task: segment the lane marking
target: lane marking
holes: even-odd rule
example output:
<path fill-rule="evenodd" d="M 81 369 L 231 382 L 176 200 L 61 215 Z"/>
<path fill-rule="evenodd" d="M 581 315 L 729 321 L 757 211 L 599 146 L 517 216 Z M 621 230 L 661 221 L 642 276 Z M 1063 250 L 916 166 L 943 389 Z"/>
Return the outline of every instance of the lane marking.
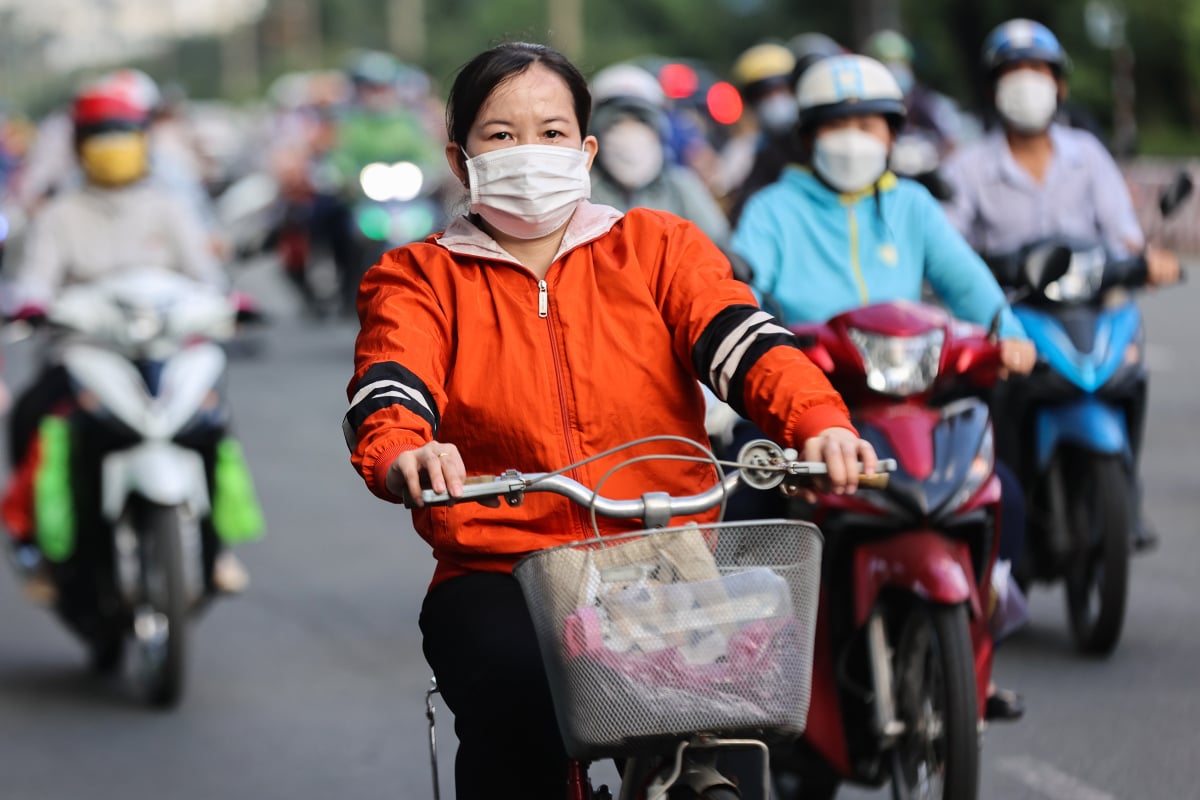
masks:
<path fill-rule="evenodd" d="M 1052 800 L 1118 800 L 1115 796 L 1094 787 L 1046 762 L 1027 756 L 1001 758 L 997 762 L 997 769 L 1014 777 L 1025 785 Z"/>

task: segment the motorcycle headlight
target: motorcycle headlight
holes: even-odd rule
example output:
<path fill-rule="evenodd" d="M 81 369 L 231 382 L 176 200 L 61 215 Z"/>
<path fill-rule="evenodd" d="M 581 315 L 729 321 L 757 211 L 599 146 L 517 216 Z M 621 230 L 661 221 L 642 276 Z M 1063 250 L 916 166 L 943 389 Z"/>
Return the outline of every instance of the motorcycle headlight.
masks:
<path fill-rule="evenodd" d="M 859 352 L 864 362 L 868 387 L 875 391 L 896 396 L 906 396 L 922 392 L 929 388 L 937 375 L 945 337 L 944 331 L 939 329 L 915 336 L 902 337 L 882 335 L 852 328 L 848 332 L 849 337 Z"/>
<path fill-rule="evenodd" d="M 398 162 L 390 165 L 380 162 L 374 162 L 366 166 L 360 171 L 359 180 L 364 195 L 373 201 L 382 202 L 391 200 L 406 202 L 415 198 L 419 195 L 424 183 L 423 171 L 413 162 Z"/>
<path fill-rule="evenodd" d="M 160 315 L 148 309 L 138 309 L 129 312 L 127 319 L 126 334 L 128 341 L 134 345 L 143 345 L 160 336 L 164 329 L 164 321 Z"/>
<path fill-rule="evenodd" d="M 1050 301 L 1067 303 L 1084 301 L 1094 297 L 1101 287 L 1107 255 L 1103 248 L 1094 248 L 1086 251 L 1077 251 L 1072 254 L 1069 267 L 1062 277 L 1046 286 L 1044 294 Z"/>
<path fill-rule="evenodd" d="M 992 427 L 988 425 L 984 433 L 974 457 L 968 467 L 962 483 L 947 508 L 956 509 L 971 498 L 983 485 L 988 478 L 993 474 L 995 466 L 995 456 L 994 435 Z"/>

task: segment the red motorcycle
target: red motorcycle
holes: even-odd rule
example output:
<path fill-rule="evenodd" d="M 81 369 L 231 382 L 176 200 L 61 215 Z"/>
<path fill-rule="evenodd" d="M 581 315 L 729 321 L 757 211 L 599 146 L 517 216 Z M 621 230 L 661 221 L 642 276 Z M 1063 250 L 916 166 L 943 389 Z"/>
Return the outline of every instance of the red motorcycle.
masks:
<path fill-rule="evenodd" d="M 998 379 L 1001 349 L 986 329 L 956 320 L 931 305 L 891 302 L 848 311 L 822 324 L 793 327 L 811 360 L 825 371 L 847 402 L 861 435 L 872 443 L 880 458 L 895 458 L 899 465 L 887 488 L 823 497 L 811 516 L 827 537 L 816 637 L 812 699 L 803 743 L 786 759 L 773 762 L 800 779 L 804 798 L 833 796 L 841 780 L 881 787 L 890 780 L 894 797 L 972 800 L 978 796 L 980 731 L 992 661 L 992 642 L 987 622 L 990 581 L 998 545 L 1000 485 L 994 471 L 995 447 L 988 404 L 979 396 Z"/>

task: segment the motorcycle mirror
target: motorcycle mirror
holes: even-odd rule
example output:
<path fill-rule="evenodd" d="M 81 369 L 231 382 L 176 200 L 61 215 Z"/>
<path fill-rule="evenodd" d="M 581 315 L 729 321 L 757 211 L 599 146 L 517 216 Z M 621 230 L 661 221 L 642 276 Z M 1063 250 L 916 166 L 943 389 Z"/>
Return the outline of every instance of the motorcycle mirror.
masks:
<path fill-rule="evenodd" d="M 1169 217 L 1177 211 L 1190 196 L 1194 187 L 1193 181 L 1188 171 L 1180 171 L 1173 180 L 1161 193 L 1159 197 L 1159 206 L 1161 214 L 1165 218 Z"/>
<path fill-rule="evenodd" d="M 1059 243 L 1049 243 L 1032 248 L 1026 256 L 1024 264 L 1025 276 L 1029 285 L 1039 291 L 1044 291 L 1046 287 L 1058 280 L 1069 270 L 1073 254 L 1069 246 Z"/>

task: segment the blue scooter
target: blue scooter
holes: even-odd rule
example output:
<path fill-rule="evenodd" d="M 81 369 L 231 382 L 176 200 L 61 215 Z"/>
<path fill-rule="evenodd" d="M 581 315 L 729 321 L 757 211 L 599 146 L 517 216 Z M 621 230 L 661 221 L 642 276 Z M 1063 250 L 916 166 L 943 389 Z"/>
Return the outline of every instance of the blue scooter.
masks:
<path fill-rule="evenodd" d="M 1103 247 L 1060 239 L 1037 242 L 1010 256 L 988 261 L 1001 284 L 1014 290 L 1013 309 L 1038 350 L 1039 366 L 1027 379 L 1010 381 L 999 401 L 998 439 L 1005 461 L 1018 470 L 1026 494 L 1028 531 L 1024 561 L 1017 572 L 1021 581 L 1064 582 L 1071 632 L 1077 649 L 1087 654 L 1110 655 L 1119 640 L 1127 603 L 1130 556 L 1140 520 L 1140 496 L 1137 461 L 1146 404 L 1145 338 L 1142 315 L 1130 292 L 1147 284 L 1147 265 L 1143 255 L 1122 260 L 1110 258 Z M 1159 198 L 1164 218 L 1178 208 L 1191 192 L 1191 181 L 1184 173 Z M 1046 284 L 1041 278 L 1047 270 L 1062 271 L 1062 277 Z"/>

